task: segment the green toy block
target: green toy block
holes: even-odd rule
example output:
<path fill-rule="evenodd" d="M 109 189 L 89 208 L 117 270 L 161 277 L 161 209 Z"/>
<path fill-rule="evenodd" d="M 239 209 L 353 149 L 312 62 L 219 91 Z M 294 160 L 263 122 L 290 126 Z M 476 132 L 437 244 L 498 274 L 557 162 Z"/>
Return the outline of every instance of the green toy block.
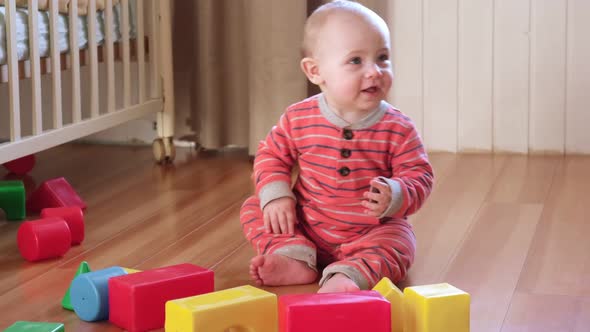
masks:
<path fill-rule="evenodd" d="M 72 310 L 73 312 L 73 307 L 71 303 L 70 295 L 71 283 L 63 298 L 61 302 L 63 308 L 68 310 Z M 74 277 L 74 278 L 79 275 L 85 273 L 91 272 L 91 271 L 87 262 L 83 261 L 78 268 L 78 269 Z"/>
<path fill-rule="evenodd" d="M 65 332 L 64 324 L 60 323 L 38 322 L 17 321 L 17 322 L 7 328 L 4 332 Z"/>
<path fill-rule="evenodd" d="M 22 181 L 0 181 L 0 209 L 4 210 L 7 220 L 24 220 L 26 216 L 25 201 L 25 188 Z"/>

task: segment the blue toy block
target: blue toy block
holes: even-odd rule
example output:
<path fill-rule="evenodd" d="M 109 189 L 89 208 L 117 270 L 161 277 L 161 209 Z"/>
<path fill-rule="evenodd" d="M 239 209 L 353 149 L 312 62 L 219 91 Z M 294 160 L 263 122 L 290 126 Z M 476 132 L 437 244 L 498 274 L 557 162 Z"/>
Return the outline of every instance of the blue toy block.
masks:
<path fill-rule="evenodd" d="M 77 275 L 71 283 L 70 294 L 70 300 L 74 311 L 80 319 L 91 322 L 96 321 L 105 320 L 109 318 L 109 301 L 108 280 L 112 277 L 128 274 L 122 267 L 112 267 L 104 269 Z"/>

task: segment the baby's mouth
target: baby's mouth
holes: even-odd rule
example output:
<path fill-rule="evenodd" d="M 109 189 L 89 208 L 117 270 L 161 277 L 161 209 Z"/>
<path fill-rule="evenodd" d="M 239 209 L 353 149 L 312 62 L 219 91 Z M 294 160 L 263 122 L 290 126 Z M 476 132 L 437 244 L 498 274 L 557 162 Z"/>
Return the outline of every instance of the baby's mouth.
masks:
<path fill-rule="evenodd" d="M 378 91 L 378 87 L 374 86 L 372 86 L 368 88 L 362 90 L 362 92 L 371 93 L 376 93 Z"/>

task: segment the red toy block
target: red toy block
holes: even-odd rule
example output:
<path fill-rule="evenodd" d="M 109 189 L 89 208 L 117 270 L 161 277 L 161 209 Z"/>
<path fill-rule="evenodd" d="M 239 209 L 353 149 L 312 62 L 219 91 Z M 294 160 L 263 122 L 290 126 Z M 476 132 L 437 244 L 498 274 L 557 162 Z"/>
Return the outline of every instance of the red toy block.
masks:
<path fill-rule="evenodd" d="M 66 180 L 65 178 L 61 177 L 52 180 L 48 180 L 41 184 L 37 190 L 31 195 L 27 201 L 27 210 L 34 212 L 37 212 L 44 208 L 57 207 L 79 206 L 82 210 L 86 208 L 86 205 Z"/>
<path fill-rule="evenodd" d="M 36 161 L 35 154 L 22 157 L 3 164 L 4 167 L 12 173 L 19 175 L 24 175 L 30 172 L 34 168 Z"/>
<path fill-rule="evenodd" d="M 109 293 L 109 318 L 110 322 L 131 332 L 145 331 L 164 327 L 165 319 L 165 303 L 170 300 L 194 296 L 214 291 L 214 275 L 213 271 L 191 264 L 180 264 L 111 278 L 108 283 Z"/>
<path fill-rule="evenodd" d="M 279 332 L 319 332 L 328 331 L 351 332 L 365 331 L 378 332 L 391 332 L 391 304 L 376 291 L 358 291 L 347 293 L 305 294 L 287 295 L 279 297 Z"/>
<path fill-rule="evenodd" d="M 45 259 L 59 257 L 63 256 L 71 247 L 71 233 L 68 225 L 63 219 L 57 218 L 48 218 L 31 221 L 24 221 L 19 228 L 17 235 L 17 242 L 20 253 L 27 260 L 33 262 Z"/>
<path fill-rule="evenodd" d="M 72 241 L 72 245 L 78 245 L 83 241 L 85 233 L 84 230 L 84 216 L 81 208 L 76 206 L 70 207 L 46 208 L 42 210 L 40 214 L 41 218 L 56 217 L 64 219 L 70 228 Z"/>

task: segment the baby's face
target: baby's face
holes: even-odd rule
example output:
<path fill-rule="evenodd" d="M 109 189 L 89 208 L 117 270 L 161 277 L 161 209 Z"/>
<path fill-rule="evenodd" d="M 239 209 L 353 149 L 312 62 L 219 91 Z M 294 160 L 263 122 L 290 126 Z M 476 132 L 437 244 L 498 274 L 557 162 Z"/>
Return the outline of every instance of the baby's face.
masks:
<path fill-rule="evenodd" d="M 324 25 L 318 33 L 314 53 L 318 66 L 321 79 L 320 85 L 331 107 L 334 107 L 341 111 L 354 111 L 365 112 L 375 109 L 386 96 L 392 85 L 393 76 L 390 59 L 390 44 L 389 31 L 384 24 L 370 22 L 366 19 L 353 14 L 344 12 L 345 13 L 335 13 Z"/>

